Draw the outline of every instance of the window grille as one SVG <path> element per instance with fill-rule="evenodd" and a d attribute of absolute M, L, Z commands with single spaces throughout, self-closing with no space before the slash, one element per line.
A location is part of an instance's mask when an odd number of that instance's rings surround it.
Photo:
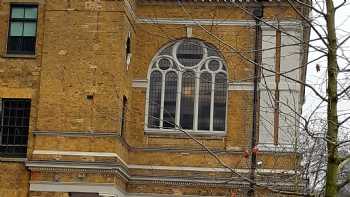
<path fill-rule="evenodd" d="M 29 125 L 30 112 L 31 100 L 29 99 L 1 99 L 0 122 L 0 136 L 1 140 L 0 149 L 0 155 L 5 156 L 24 157 L 26 156 L 28 135 Z"/>

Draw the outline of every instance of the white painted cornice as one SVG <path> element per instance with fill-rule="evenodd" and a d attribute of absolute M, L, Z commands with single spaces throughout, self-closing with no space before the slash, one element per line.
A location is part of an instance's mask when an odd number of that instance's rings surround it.
<path fill-rule="evenodd" d="M 39 150 L 34 150 L 32 155 L 43 155 L 66 156 L 80 156 L 84 157 L 88 156 L 95 157 L 114 157 L 124 166 L 120 166 L 125 168 L 125 173 L 129 170 L 137 169 L 148 170 L 155 170 L 178 171 L 186 171 L 209 172 L 230 172 L 230 170 L 225 168 L 196 167 L 190 166 L 170 166 L 148 165 L 143 165 L 129 164 L 120 157 L 115 153 L 107 152 L 92 152 L 70 151 L 61 151 Z M 111 170 L 120 169 L 118 163 L 113 163 L 107 164 L 95 162 L 83 162 L 77 163 L 65 161 L 28 161 L 26 164 L 27 167 L 34 168 L 54 168 L 87 169 L 98 169 Z M 264 173 L 276 173 L 293 174 L 296 172 L 292 170 L 276 169 L 258 169 L 257 172 Z M 250 171 L 247 169 L 234 169 L 238 173 L 247 173 Z"/>

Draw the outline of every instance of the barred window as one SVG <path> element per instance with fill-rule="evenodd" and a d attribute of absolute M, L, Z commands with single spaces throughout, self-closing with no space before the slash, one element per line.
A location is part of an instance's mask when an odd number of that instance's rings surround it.
<path fill-rule="evenodd" d="M 31 99 L 0 99 L 1 104 L 0 113 L 0 156 L 21 157 L 26 157 L 27 145 L 29 125 L 30 109 L 31 103 Z"/>
<path fill-rule="evenodd" d="M 227 77 L 226 66 L 218 51 L 213 45 L 194 39 L 184 39 L 179 41 L 171 43 L 158 52 L 152 61 L 149 76 L 148 96 L 146 108 L 146 128 L 158 129 L 166 131 L 173 131 L 179 128 L 194 131 L 226 131 L 226 110 L 227 88 Z"/>

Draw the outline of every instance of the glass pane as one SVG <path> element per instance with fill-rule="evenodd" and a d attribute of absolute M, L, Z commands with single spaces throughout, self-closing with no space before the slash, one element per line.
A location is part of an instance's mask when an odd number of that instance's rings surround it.
<path fill-rule="evenodd" d="M 211 71 L 215 71 L 219 69 L 220 65 L 219 61 L 215 60 L 211 60 L 208 65 L 208 67 Z"/>
<path fill-rule="evenodd" d="M 159 128 L 160 124 L 160 117 L 161 99 L 162 79 L 162 75 L 159 71 L 155 71 L 151 73 L 150 81 L 149 100 L 148 119 L 148 127 L 151 128 Z"/>
<path fill-rule="evenodd" d="M 23 36 L 28 36 L 35 37 L 36 33 L 36 22 L 25 22 L 24 25 Z"/>
<path fill-rule="evenodd" d="M 175 117 L 176 107 L 177 87 L 177 74 L 174 72 L 169 72 L 166 74 L 165 81 L 165 87 L 164 104 L 163 123 L 163 127 L 166 128 L 175 128 Z"/>
<path fill-rule="evenodd" d="M 211 56 L 215 56 L 219 57 L 220 56 L 218 52 L 218 49 L 213 45 L 208 43 L 204 43 L 206 44 L 207 52 L 207 53 L 209 57 Z"/>
<path fill-rule="evenodd" d="M 35 39 L 37 38 L 33 37 L 22 37 L 23 39 L 22 38 L 23 42 L 22 53 L 30 54 L 34 54 L 35 52 Z"/>
<path fill-rule="evenodd" d="M 227 79 L 225 74 L 221 73 L 218 73 L 215 78 L 214 107 L 213 127 L 214 131 L 224 131 L 225 129 L 226 111 L 226 107 L 227 87 Z"/>
<path fill-rule="evenodd" d="M 152 68 L 157 68 L 157 64 L 155 62 L 152 66 Z"/>
<path fill-rule="evenodd" d="M 195 73 L 192 71 L 187 71 L 183 73 L 182 83 L 181 100 L 180 121 L 180 126 L 184 129 L 192 129 L 193 127 L 193 123 L 194 105 L 195 85 Z"/>
<path fill-rule="evenodd" d="M 22 7 L 13 7 L 11 11 L 12 12 L 11 14 L 11 18 L 24 18 L 24 8 Z"/>
<path fill-rule="evenodd" d="M 170 68 L 171 64 L 170 60 L 163 58 L 164 59 L 160 59 L 158 63 L 160 69 L 164 70 L 168 70 L 166 69 Z"/>
<path fill-rule="evenodd" d="M 227 70 L 225 64 L 222 64 L 222 70 L 226 70 L 225 71 Z"/>
<path fill-rule="evenodd" d="M 191 40 L 185 40 L 178 47 L 176 56 L 180 63 L 185 66 L 187 67 L 191 67 L 196 65 L 202 60 L 203 56 L 203 49 L 201 43 L 197 41 Z"/>
<path fill-rule="evenodd" d="M 210 118 L 211 98 L 211 93 L 212 79 L 211 74 L 207 73 L 202 73 L 200 77 L 199 97 L 198 112 L 198 129 L 201 130 L 210 130 Z"/>
<path fill-rule="evenodd" d="M 29 8 L 25 8 L 25 18 L 36 19 L 37 17 L 37 8 L 35 7 L 27 7 Z"/>
<path fill-rule="evenodd" d="M 23 22 L 11 22 L 10 36 L 22 36 L 23 34 Z"/>

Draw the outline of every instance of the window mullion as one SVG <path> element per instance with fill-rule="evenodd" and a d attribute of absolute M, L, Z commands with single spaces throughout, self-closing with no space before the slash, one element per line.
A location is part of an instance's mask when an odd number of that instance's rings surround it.
<path fill-rule="evenodd" d="M 215 94 L 214 96 L 215 90 L 215 74 L 212 73 L 211 86 L 211 98 L 210 103 L 211 101 L 210 108 L 210 131 L 213 131 L 213 127 L 214 111 L 214 98 Z"/>
<path fill-rule="evenodd" d="M 195 72 L 195 87 L 194 104 L 194 110 L 193 119 L 194 117 L 193 125 L 194 123 L 193 128 L 193 130 L 196 131 L 198 130 L 198 112 L 199 102 L 198 104 L 199 98 L 199 87 L 200 83 L 199 78 L 200 78 L 200 74 L 199 72 Z"/>
<path fill-rule="evenodd" d="M 181 96 L 182 80 L 182 72 L 178 72 L 178 78 L 177 93 L 176 104 L 175 121 L 176 126 L 175 128 L 179 127 L 180 123 L 180 113 L 181 105 L 180 107 L 181 103 Z"/>
<path fill-rule="evenodd" d="M 163 73 L 162 71 L 162 76 L 161 91 L 161 99 L 160 104 L 161 102 L 160 111 L 160 128 L 163 128 L 163 121 L 164 105 L 165 89 L 165 79 L 166 73 Z"/>

